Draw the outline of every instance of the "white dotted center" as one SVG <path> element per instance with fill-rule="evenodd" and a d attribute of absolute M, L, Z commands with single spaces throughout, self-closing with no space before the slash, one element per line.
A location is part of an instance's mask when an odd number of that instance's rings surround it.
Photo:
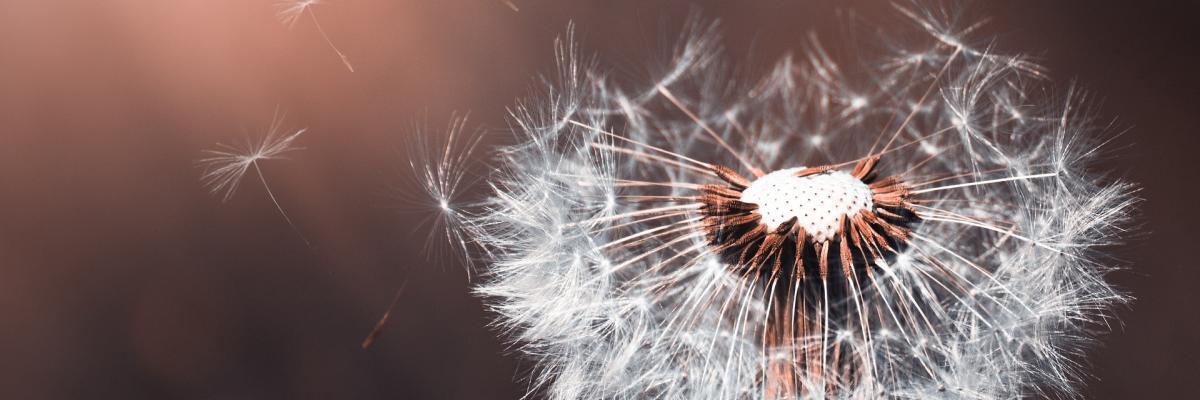
<path fill-rule="evenodd" d="M 845 172 L 835 171 L 799 177 L 794 174 L 804 168 L 791 168 L 774 171 L 755 180 L 742 194 L 741 201 L 758 205 L 757 212 L 768 229 L 772 230 L 793 217 L 797 218 L 797 224 L 804 229 L 814 242 L 828 241 L 838 234 L 840 221 L 843 215 L 852 215 L 872 207 L 872 193 L 869 187 L 860 180 Z"/>

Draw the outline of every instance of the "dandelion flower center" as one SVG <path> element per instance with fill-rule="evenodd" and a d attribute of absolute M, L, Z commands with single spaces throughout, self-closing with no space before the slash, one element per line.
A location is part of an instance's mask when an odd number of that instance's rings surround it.
<path fill-rule="evenodd" d="M 704 230 L 714 251 L 725 256 L 727 262 L 736 269 L 750 269 L 770 274 L 786 269 L 798 271 L 797 279 L 810 272 L 824 279 L 833 267 L 847 276 L 868 266 L 867 260 L 893 256 L 910 237 L 910 226 L 918 220 L 911 203 L 909 188 L 897 175 L 879 179 L 875 172 L 880 156 L 872 155 L 858 160 L 848 172 L 832 165 L 783 169 L 759 176 L 751 181 L 730 168 L 712 165 L 712 173 L 726 183 L 702 185 L 700 189 Z M 812 264 L 805 268 L 806 257 Z"/>
<path fill-rule="evenodd" d="M 872 207 L 872 193 L 870 188 L 860 180 L 842 171 L 836 171 L 800 177 L 795 174 L 805 168 L 790 168 L 775 171 L 756 179 L 742 192 L 741 201 L 758 205 L 758 211 L 768 230 L 773 230 L 790 219 L 796 218 L 796 222 L 815 242 L 825 242 L 837 235 L 841 219 Z"/>

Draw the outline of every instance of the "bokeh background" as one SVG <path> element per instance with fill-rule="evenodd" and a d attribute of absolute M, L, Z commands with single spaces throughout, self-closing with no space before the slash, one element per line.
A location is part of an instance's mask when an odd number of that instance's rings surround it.
<path fill-rule="evenodd" d="M 358 69 L 349 74 L 306 18 L 290 29 L 277 21 L 273 0 L 0 0 L 0 399 L 138 398 L 171 399 L 516 399 L 525 392 L 524 375 L 531 367 L 495 336 L 480 300 L 470 295 L 468 273 L 452 259 L 429 260 L 420 253 L 426 234 L 414 228 L 423 216 L 406 212 L 396 193 L 415 190 L 405 184 L 405 139 L 416 122 L 440 129 L 455 111 L 471 111 L 471 124 L 503 128 L 505 108 L 526 93 L 535 74 L 553 70 L 552 40 L 573 20 L 586 49 L 597 52 L 620 78 L 644 78 L 640 61 L 658 54 L 690 12 L 721 19 L 731 55 L 752 65 L 765 65 L 787 51 L 799 51 L 811 30 L 838 52 L 850 22 L 868 30 L 904 22 L 885 2 L 811 0 L 739 2 L 511 0 L 519 12 L 500 0 L 330 0 L 315 9 L 325 29 Z M 1104 166 L 1144 186 L 1141 238 L 1118 252 L 1134 266 L 1111 277 L 1138 298 L 1092 358 L 1095 376 L 1087 390 L 1088 398 L 1190 398 L 1200 366 L 1200 272 L 1195 267 L 1197 128 L 1200 124 L 1200 28 L 1196 2 L 1058 1 L 980 1 L 969 14 L 991 19 L 982 32 L 999 36 L 1000 49 L 1037 54 L 1057 83 L 1074 80 L 1094 94 L 1099 115 L 1114 118 L 1113 132 L 1122 132 Z M 226 204 L 204 190 L 194 163 L 203 149 L 261 134 L 277 107 L 288 111 L 291 128 L 309 127 L 290 159 L 262 164 L 281 202 L 313 245 L 308 247 L 280 218 L 261 186 L 250 181 Z M 358 348 L 400 285 L 408 285 L 386 329 L 369 351 Z"/>

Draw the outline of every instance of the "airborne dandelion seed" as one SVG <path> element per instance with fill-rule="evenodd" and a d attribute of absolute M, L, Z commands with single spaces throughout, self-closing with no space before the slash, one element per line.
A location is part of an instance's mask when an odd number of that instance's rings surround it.
<path fill-rule="evenodd" d="M 404 203 L 417 206 L 415 211 L 426 213 L 432 211 L 433 215 L 421 225 L 433 232 L 425 244 L 425 252 L 435 256 L 445 256 L 439 244 L 448 244 L 454 254 L 465 252 L 468 245 L 467 228 L 459 220 L 462 210 L 469 207 L 469 203 L 460 188 L 469 184 L 469 166 L 483 137 L 481 130 L 473 131 L 466 130 L 466 117 L 454 117 L 445 130 L 436 133 L 426 132 L 428 128 L 422 125 L 417 126 L 418 131 L 407 144 L 407 153 L 413 172 L 412 180 L 421 187 L 420 194 L 414 195 L 409 189 L 396 192 Z M 426 198 L 436 199 L 433 204 L 427 203 Z"/>
<path fill-rule="evenodd" d="M 275 2 L 278 9 L 277 16 L 283 24 L 287 25 L 289 29 L 293 27 L 302 16 L 306 14 L 310 17 L 314 25 L 323 39 L 329 46 L 339 57 L 343 64 L 350 72 L 354 72 L 354 68 L 349 59 L 341 50 L 336 47 L 323 28 L 316 16 L 315 11 L 313 11 L 314 6 L 321 4 L 323 0 L 283 0 Z"/>
<path fill-rule="evenodd" d="M 221 149 L 205 151 L 210 156 L 197 161 L 204 170 L 201 179 L 213 194 L 220 194 L 223 201 L 227 201 L 235 194 L 247 172 L 252 167 L 275 207 L 290 227 L 309 245 L 307 238 L 301 233 L 284 210 L 267 181 L 260 165 L 261 161 L 281 158 L 286 153 L 300 149 L 294 145 L 294 141 L 308 129 L 300 129 L 290 134 L 284 134 L 283 123 L 286 115 L 277 110 L 265 135 L 258 142 L 247 141 L 241 146 L 218 144 Z"/>
<path fill-rule="evenodd" d="M 1101 179 L 1085 167 L 1097 150 L 1090 121 L 1077 111 L 1074 90 L 1061 99 L 1038 97 L 1045 73 L 1026 59 L 971 45 L 977 25 L 955 26 L 942 12 L 901 9 L 925 34 L 925 42 L 883 46 L 898 53 L 881 63 L 841 64 L 814 43 L 806 60 L 785 59 L 763 76 L 748 79 L 721 62 L 714 26 L 689 25 L 671 63 L 658 81 L 632 85 L 618 83 L 579 56 L 571 34 L 557 43 L 558 75 L 545 79 L 541 93 L 511 109 L 516 144 L 495 151 L 498 171 L 487 180 L 491 196 L 481 204 L 458 207 L 449 217 L 460 236 L 447 237 L 488 267 L 486 279 L 479 287 L 507 331 L 540 366 L 531 383 L 551 398 L 969 398 L 1072 397 L 1082 373 L 1079 359 L 1112 305 L 1125 299 L 1105 281 L 1103 247 L 1116 244 L 1134 201 L 1130 184 Z M 431 197 L 444 208 L 445 179 L 459 164 L 434 162 L 423 165 Z"/>

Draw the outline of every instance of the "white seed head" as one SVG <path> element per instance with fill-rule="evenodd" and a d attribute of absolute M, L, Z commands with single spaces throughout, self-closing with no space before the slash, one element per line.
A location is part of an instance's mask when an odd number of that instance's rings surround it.
<path fill-rule="evenodd" d="M 871 189 L 860 180 L 842 171 L 834 171 L 800 177 L 795 174 L 804 168 L 790 168 L 775 171 L 765 175 L 752 182 L 743 192 L 741 201 L 759 205 L 757 210 L 768 230 L 772 230 L 792 218 L 796 218 L 798 226 L 803 228 L 810 238 L 816 242 L 828 241 L 838 233 L 843 218 L 871 208 Z"/>
<path fill-rule="evenodd" d="M 539 82 L 537 94 L 513 107 L 511 125 L 518 142 L 495 151 L 495 172 L 485 180 L 490 196 L 479 205 L 454 205 L 455 239 L 470 238 L 471 258 L 486 264 L 485 278 L 477 287 L 511 340 L 538 365 L 530 386 L 548 399 L 947 398 L 1055 398 L 1076 396 L 1087 346 L 1108 324 L 1106 310 L 1125 299 L 1104 278 L 1113 267 L 1101 250 L 1119 243 L 1134 203 L 1131 184 L 1105 179 L 1085 167 L 1097 151 L 1095 126 L 1073 90 L 1058 98 L 1045 96 L 1045 71 L 1021 57 L 969 45 L 983 41 L 962 37 L 978 27 L 939 12 L 898 7 L 924 35 L 885 34 L 878 38 L 884 58 L 841 62 L 814 42 L 805 59 L 785 58 L 761 75 L 724 62 L 714 26 L 691 23 L 668 65 L 657 68 L 653 81 L 624 82 L 579 53 L 570 35 L 557 43 L 558 70 Z M 794 218 L 809 240 L 768 232 Z M 828 166 L 830 171 L 799 176 L 795 165 Z M 435 159 L 434 172 L 455 169 Z M 837 164 L 867 158 L 870 165 Z M 775 171 L 750 181 L 760 171 Z"/>

